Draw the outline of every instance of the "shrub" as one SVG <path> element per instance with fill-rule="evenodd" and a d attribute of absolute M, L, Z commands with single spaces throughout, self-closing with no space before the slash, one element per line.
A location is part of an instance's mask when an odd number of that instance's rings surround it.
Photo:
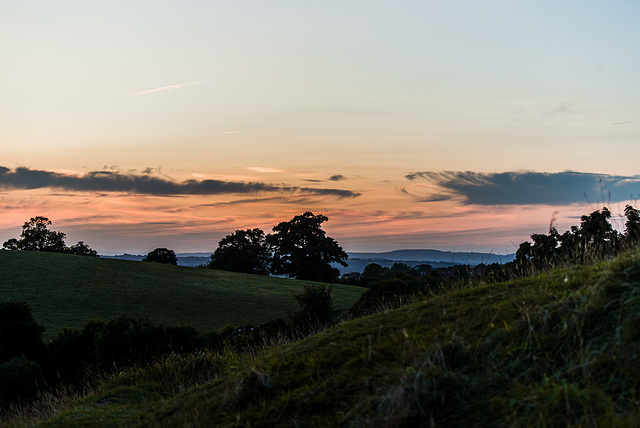
<path fill-rule="evenodd" d="M 96 349 L 97 362 L 103 364 L 114 365 L 119 367 L 139 363 L 146 363 L 157 357 L 169 352 L 170 348 L 162 327 L 151 324 L 148 320 L 143 318 L 139 319 L 124 314 L 107 322 L 102 330 L 97 334 L 95 343 Z"/>
<path fill-rule="evenodd" d="M 0 362 L 5 362 L 16 356 L 23 355 L 32 360 L 38 360 L 43 357 L 46 349 L 42 341 L 42 333 L 46 330 L 33 319 L 30 306 L 26 302 L 9 300 L 7 301 L 0 301 Z"/>
<path fill-rule="evenodd" d="M 77 242 L 79 243 L 73 245 L 69 248 L 68 252 L 75 255 L 81 255 L 85 256 L 98 257 L 98 253 L 82 241 Z"/>
<path fill-rule="evenodd" d="M 23 356 L 17 356 L 4 363 L 0 364 L 0 404 L 5 407 L 12 402 L 19 401 L 30 401 L 34 399 L 43 386 L 43 372 L 41 366 L 36 362 L 29 360 Z"/>
<path fill-rule="evenodd" d="M 304 291 L 300 294 L 294 296 L 300 306 L 299 310 L 291 315 L 291 323 L 293 328 L 305 331 L 315 327 L 324 327 L 331 324 L 335 315 L 332 302 L 332 287 L 321 285 L 308 285 L 303 287 Z"/>
<path fill-rule="evenodd" d="M 174 251 L 166 248 L 157 248 L 147 254 L 147 256 L 141 261 L 146 262 L 152 262 L 156 263 L 177 265 L 177 257 Z"/>
<path fill-rule="evenodd" d="M 81 374 L 85 367 L 96 364 L 96 351 L 95 347 L 96 337 L 103 328 L 105 324 L 101 321 L 95 320 L 90 320 L 82 330 L 76 329 L 66 328 L 53 340 L 48 345 L 49 357 L 47 368 L 49 378 L 53 377 L 56 380 L 68 380 L 75 381 L 80 380 Z"/>
<path fill-rule="evenodd" d="M 194 327 L 190 326 L 176 325 L 176 326 L 165 327 L 165 336 L 170 347 L 173 352 L 181 353 L 192 352 L 197 348 L 197 340 L 199 333 Z"/>
<path fill-rule="evenodd" d="M 222 350 L 233 338 L 238 328 L 230 324 L 227 324 L 219 329 L 205 332 L 198 336 L 197 340 L 198 342 L 198 347 L 216 351 L 217 350 Z"/>
<path fill-rule="evenodd" d="M 393 278 L 379 281 L 370 285 L 367 291 L 362 294 L 349 311 L 352 316 L 364 316 L 378 311 L 382 309 L 388 309 L 400 306 L 404 302 L 410 300 L 406 297 L 418 294 L 423 288 L 418 281 L 403 276 L 403 278 Z"/>

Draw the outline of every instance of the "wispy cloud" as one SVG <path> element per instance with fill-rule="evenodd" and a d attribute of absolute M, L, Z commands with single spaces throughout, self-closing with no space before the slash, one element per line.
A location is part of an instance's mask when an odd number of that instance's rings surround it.
<path fill-rule="evenodd" d="M 558 104 L 550 108 L 543 109 L 542 114 L 543 117 L 552 117 L 560 115 L 575 114 L 579 114 L 588 112 L 591 109 L 580 106 L 576 102 L 572 101 L 567 101 Z"/>
<path fill-rule="evenodd" d="M 283 170 L 271 167 L 246 167 L 246 169 L 257 172 L 264 173 L 282 173 L 287 172 Z"/>
<path fill-rule="evenodd" d="M 162 178 L 145 174 L 124 173 L 109 171 L 94 171 L 81 175 L 72 175 L 20 167 L 12 171 L 8 168 L 0 166 L 0 189 L 23 189 L 52 188 L 63 189 L 67 191 L 106 192 L 125 192 L 129 193 L 162 196 L 239 194 L 277 193 L 295 195 L 303 194 L 320 196 L 331 196 L 341 198 L 354 198 L 360 196 L 360 193 L 339 189 L 313 188 L 271 184 L 263 182 L 227 181 L 214 179 L 198 180 L 193 179 L 177 182 L 167 178 Z"/>
<path fill-rule="evenodd" d="M 455 196 L 462 197 L 467 204 L 492 205 L 566 204 L 584 202 L 600 202 L 605 203 L 629 200 L 640 195 L 640 176 L 615 176 L 611 175 L 568 171 L 559 173 L 546 173 L 526 171 L 497 173 L 484 173 L 453 171 L 433 172 L 412 172 L 404 177 L 410 180 L 425 180 L 437 186 L 440 191 L 420 199 L 427 202 L 450 199 Z"/>
<path fill-rule="evenodd" d="M 199 81 L 178 84 L 160 87 L 152 89 L 129 93 L 124 95 L 126 97 L 133 97 L 150 94 L 158 92 L 163 92 L 182 88 L 192 86 L 206 82 L 208 80 L 203 80 Z"/>

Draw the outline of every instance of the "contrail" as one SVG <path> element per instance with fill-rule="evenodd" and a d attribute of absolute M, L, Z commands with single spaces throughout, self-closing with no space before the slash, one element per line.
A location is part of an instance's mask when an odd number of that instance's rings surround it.
<path fill-rule="evenodd" d="M 202 80 L 200 81 L 192 82 L 166 86 L 142 91 L 125 94 L 126 97 L 131 97 L 149 94 L 151 93 L 167 91 L 181 88 L 195 85 L 200 84 L 206 82 L 206 80 Z"/>

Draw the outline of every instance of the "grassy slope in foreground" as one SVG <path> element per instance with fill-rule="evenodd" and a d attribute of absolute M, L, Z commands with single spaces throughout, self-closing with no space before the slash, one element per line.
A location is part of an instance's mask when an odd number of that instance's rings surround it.
<path fill-rule="evenodd" d="M 219 355 L 200 356 L 203 361 L 159 362 L 149 369 L 132 371 L 105 384 L 103 388 L 45 424 L 49 426 L 89 425 L 120 423 L 150 426 L 321 426 L 549 426 L 634 426 L 640 418 L 640 252 L 598 265 L 565 269 L 523 280 L 475 288 L 435 297 L 395 310 L 347 322 L 299 342 L 277 348 L 244 363 Z M 192 367 L 206 366 L 212 379 L 179 393 L 181 382 L 194 377 Z"/>
<path fill-rule="evenodd" d="M 109 319 L 122 313 L 137 317 L 146 317 L 155 323 L 192 325 L 202 331 L 218 328 L 227 323 L 235 325 L 260 324 L 281 317 L 298 308 L 292 294 L 299 294 L 308 282 L 195 268 L 78 256 L 54 253 L 0 250 L 0 298 L 22 300 L 30 304 L 33 315 L 37 322 L 46 327 L 45 340 L 53 338 L 64 327 L 83 327 L 90 318 Z M 336 307 L 343 309 L 350 307 L 362 293 L 362 288 L 336 285 L 332 291 Z"/>

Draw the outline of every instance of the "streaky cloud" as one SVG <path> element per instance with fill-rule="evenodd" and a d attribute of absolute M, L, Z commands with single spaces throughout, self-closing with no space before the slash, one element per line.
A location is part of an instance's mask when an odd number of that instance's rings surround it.
<path fill-rule="evenodd" d="M 264 173 L 285 173 L 286 171 L 277 168 L 269 167 L 246 167 L 246 169 L 257 172 Z"/>
<path fill-rule="evenodd" d="M 360 193 L 338 189 L 316 188 L 278 185 L 261 182 L 228 181 L 209 179 L 200 181 L 192 179 L 178 182 L 145 174 L 127 174 L 111 171 L 94 171 L 81 175 L 71 175 L 48 171 L 31 169 L 24 167 L 19 167 L 14 170 L 0 166 L 0 189 L 27 189 L 50 188 L 62 189 L 66 191 L 95 192 L 122 192 L 138 194 L 162 196 L 204 195 L 275 193 L 284 194 L 303 194 L 321 196 L 331 196 L 341 198 L 354 198 L 360 196 Z"/>
<path fill-rule="evenodd" d="M 447 201 L 452 199 L 452 197 L 453 196 L 445 194 L 437 193 L 436 194 L 432 194 L 419 200 L 419 202 L 442 202 Z"/>
<path fill-rule="evenodd" d="M 134 97 L 142 95 L 145 95 L 153 93 L 162 92 L 178 89 L 195 85 L 200 84 L 206 82 L 206 80 L 198 81 L 178 84 L 165 86 L 152 89 L 146 90 L 130 93 L 123 95 L 126 97 Z"/>
<path fill-rule="evenodd" d="M 404 177 L 411 181 L 420 179 L 428 181 L 437 186 L 444 192 L 423 198 L 424 203 L 446 198 L 463 197 L 466 204 L 490 205 L 525 205 L 546 204 L 553 205 L 586 202 L 601 203 L 605 204 L 633 199 L 640 194 L 640 176 L 624 176 L 568 171 L 557 173 L 552 173 L 525 171 L 496 173 L 482 173 L 467 171 L 443 171 L 439 172 L 428 171 L 407 173 Z"/>

